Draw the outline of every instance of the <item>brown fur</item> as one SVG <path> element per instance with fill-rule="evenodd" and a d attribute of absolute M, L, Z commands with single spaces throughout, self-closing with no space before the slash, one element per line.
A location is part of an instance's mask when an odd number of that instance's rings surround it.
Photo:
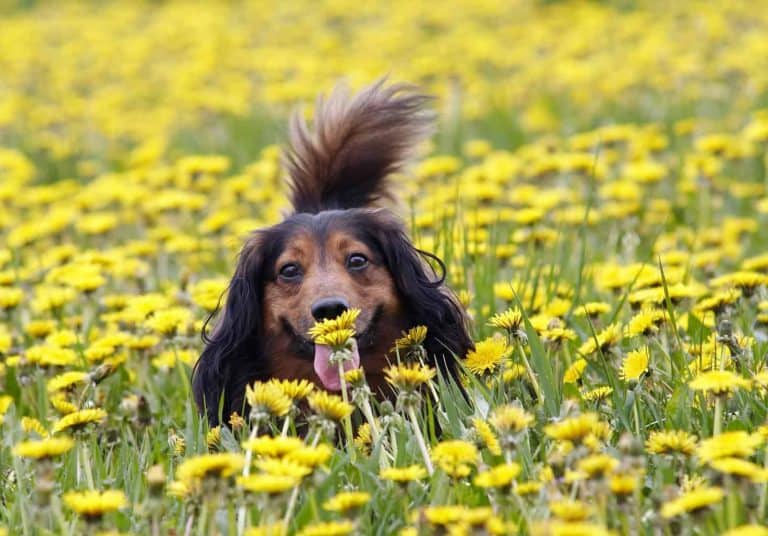
<path fill-rule="evenodd" d="M 298 263 L 305 271 L 300 286 L 278 280 L 266 283 L 263 316 L 267 331 L 279 335 L 270 339 L 267 355 L 271 376 L 282 379 L 304 378 L 322 386 L 314 372 L 312 362 L 292 349 L 290 337 L 296 334 L 305 337 L 315 321 L 310 312 L 314 302 L 325 297 L 342 297 L 353 307 L 362 310 L 355 327 L 358 333 L 366 333 L 374 320 L 373 315 L 377 312 L 381 315 L 376 321 L 376 338 L 373 342 L 360 341 L 359 351 L 370 380 L 374 382 L 373 389 L 384 388 L 382 370 L 388 363 L 387 353 L 402 330 L 408 328 L 402 322 L 402 306 L 393 281 L 386 268 L 373 262 L 362 272 L 350 272 L 346 267 L 346 261 L 351 254 L 361 254 L 373 261 L 374 255 L 367 245 L 344 231 L 332 231 L 323 243 L 317 243 L 307 231 L 293 236 L 275 264 L 275 271 L 287 263 Z M 292 333 L 286 333 L 286 323 Z"/>

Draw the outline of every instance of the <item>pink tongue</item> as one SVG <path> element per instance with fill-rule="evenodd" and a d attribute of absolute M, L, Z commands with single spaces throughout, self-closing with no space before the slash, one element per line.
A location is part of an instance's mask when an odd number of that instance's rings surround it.
<path fill-rule="evenodd" d="M 331 363 L 330 359 L 332 351 L 328 345 L 314 344 L 314 369 L 325 388 L 330 391 L 341 391 L 341 382 L 337 363 Z M 353 340 L 353 346 L 352 359 L 344 362 L 343 367 L 345 371 L 359 367 L 360 363 L 360 359 L 356 341 Z"/>

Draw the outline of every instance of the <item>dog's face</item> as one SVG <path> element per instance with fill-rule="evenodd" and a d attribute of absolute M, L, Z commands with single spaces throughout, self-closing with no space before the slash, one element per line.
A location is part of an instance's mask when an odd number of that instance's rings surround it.
<path fill-rule="evenodd" d="M 335 317 L 351 307 L 361 311 L 356 324 L 360 344 L 366 346 L 373 342 L 369 337 L 383 317 L 397 315 L 400 310 L 400 302 L 390 273 L 379 255 L 367 244 L 345 229 L 332 229 L 325 233 L 317 233 L 310 229 L 301 229 L 290 235 L 270 271 L 275 276 L 265 283 L 263 312 L 266 330 L 273 333 L 284 332 L 301 341 L 308 341 L 307 332 L 315 322 Z"/>
<path fill-rule="evenodd" d="M 355 328 L 360 364 L 375 377 L 386 363 L 386 353 L 400 332 L 407 327 L 403 315 L 403 306 L 392 275 L 378 244 L 365 231 L 370 222 L 361 214 L 339 213 L 297 218 L 285 225 L 280 245 L 266 261 L 262 312 L 265 334 L 271 348 L 269 352 L 270 375 L 280 378 L 294 378 L 298 376 L 312 379 L 325 388 L 334 389 L 336 382 L 317 375 L 316 348 L 307 333 L 315 322 L 335 317 L 349 308 L 360 309 Z"/>
<path fill-rule="evenodd" d="M 316 346 L 307 333 L 315 322 L 337 316 L 345 310 L 352 308 L 361 310 L 356 322 L 356 359 L 365 370 L 371 387 L 377 390 L 384 388 L 383 369 L 388 363 L 388 352 L 401 332 L 411 327 L 403 294 L 398 287 L 391 260 L 392 247 L 384 243 L 381 236 L 390 220 L 375 211 L 363 210 L 327 211 L 316 215 L 298 214 L 265 231 L 251 248 L 259 251 L 245 255 L 261 265 L 258 270 L 250 270 L 260 291 L 261 339 L 264 345 L 267 376 L 284 379 L 306 378 L 329 390 L 339 389 L 338 372 L 324 368 L 322 347 Z"/>

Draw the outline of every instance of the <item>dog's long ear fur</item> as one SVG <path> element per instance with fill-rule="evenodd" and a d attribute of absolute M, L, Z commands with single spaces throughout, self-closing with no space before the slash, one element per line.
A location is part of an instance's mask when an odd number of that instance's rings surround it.
<path fill-rule="evenodd" d="M 386 85 L 383 78 L 352 97 L 344 86 L 338 86 L 327 100 L 319 99 L 315 109 L 314 131 L 310 132 L 300 112 L 293 115 L 289 130 L 290 144 L 284 155 L 284 163 L 290 175 L 291 201 L 295 212 L 317 213 L 323 210 L 359 208 L 373 205 L 379 199 L 389 197 L 386 181 L 388 175 L 399 170 L 419 142 L 432 132 L 433 115 L 424 108 L 430 97 L 415 92 L 413 86 L 402 84 Z"/>
<path fill-rule="evenodd" d="M 261 317 L 262 290 L 260 284 L 265 263 L 258 233 L 248 241 L 241 251 L 235 273 L 229 285 L 224 311 L 211 335 L 203 335 L 206 346 L 193 370 L 193 387 L 194 397 L 200 411 L 206 413 L 211 427 L 220 422 L 220 417 L 227 418 L 232 411 L 242 411 L 245 386 L 247 381 L 264 373 L 260 368 L 264 366 L 264 360 L 255 355 L 262 326 Z"/>
<path fill-rule="evenodd" d="M 383 255 L 385 262 L 403 302 L 406 307 L 410 322 L 414 325 L 423 325 L 427 327 L 427 339 L 425 345 L 428 354 L 442 370 L 457 379 L 456 358 L 463 359 L 473 345 L 468 329 L 468 320 L 464 311 L 455 298 L 443 284 L 445 268 L 442 262 L 436 257 L 415 248 L 407 236 L 402 224 L 389 211 L 379 210 L 371 214 L 378 223 L 375 227 L 376 239 Z M 438 262 L 444 274 L 438 277 L 426 261 L 426 257 Z"/>

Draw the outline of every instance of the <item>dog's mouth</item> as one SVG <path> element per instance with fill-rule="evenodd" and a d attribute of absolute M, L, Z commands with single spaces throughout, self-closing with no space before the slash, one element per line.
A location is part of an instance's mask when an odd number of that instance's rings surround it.
<path fill-rule="evenodd" d="M 291 349 L 294 353 L 302 358 L 313 362 L 316 373 L 325 388 L 330 391 L 341 391 L 341 382 L 338 363 L 331 363 L 331 348 L 325 345 L 316 344 L 306 336 L 299 333 L 286 318 L 281 316 L 280 320 L 284 330 L 290 337 L 292 342 Z M 373 347 L 376 341 L 376 328 L 384 311 L 380 306 L 375 309 L 374 313 L 364 330 L 358 334 L 353 342 L 353 348 L 349 360 L 342 364 L 344 371 L 360 366 L 360 351 Z"/>

